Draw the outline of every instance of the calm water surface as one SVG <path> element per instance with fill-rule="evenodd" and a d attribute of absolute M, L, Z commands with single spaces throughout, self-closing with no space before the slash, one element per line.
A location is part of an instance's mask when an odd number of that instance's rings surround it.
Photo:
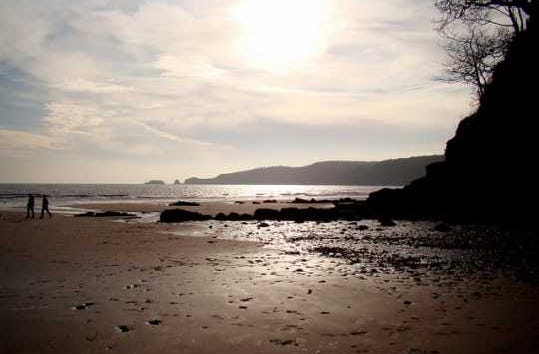
<path fill-rule="evenodd" d="M 290 200 L 296 198 L 335 199 L 348 197 L 360 200 L 367 198 L 368 194 L 383 187 L 377 186 L 324 186 L 302 185 L 161 185 L 127 184 L 0 184 L 0 208 L 24 208 L 28 193 L 39 195 L 45 194 L 50 196 L 51 204 L 54 208 L 81 203 L 100 202 L 148 202 L 168 202 L 180 199 L 199 201 L 227 201 L 265 199 Z"/>

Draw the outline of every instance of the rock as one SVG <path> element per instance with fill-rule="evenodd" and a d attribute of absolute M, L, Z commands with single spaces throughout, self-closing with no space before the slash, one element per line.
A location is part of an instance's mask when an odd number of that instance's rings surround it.
<path fill-rule="evenodd" d="M 295 221 L 299 223 L 307 221 L 326 222 L 338 220 L 354 220 L 361 219 L 362 210 L 346 208 L 318 208 L 310 207 L 308 208 L 282 208 L 281 210 L 269 209 L 264 208 L 256 210 L 254 214 L 250 219 L 243 218 L 243 220 L 248 220 L 252 219 L 261 220 Z"/>
<path fill-rule="evenodd" d="M 76 217 L 93 217 L 95 216 L 95 212 L 85 212 L 87 213 L 83 213 L 74 215 Z"/>
<path fill-rule="evenodd" d="M 310 199 L 310 200 L 297 197 L 292 201 L 290 203 L 298 204 L 302 204 L 317 203 L 317 202 L 318 201 L 313 198 Z"/>
<path fill-rule="evenodd" d="M 115 327 L 117 328 L 116 329 L 121 332 L 124 333 L 130 332 L 131 330 L 131 328 L 126 325 L 119 325 Z"/>
<path fill-rule="evenodd" d="M 232 221 L 237 221 L 241 220 L 241 216 L 238 213 L 232 212 L 228 214 L 227 220 Z"/>
<path fill-rule="evenodd" d="M 227 220 L 227 215 L 222 212 L 218 213 L 214 218 L 216 220 L 222 221 Z"/>
<path fill-rule="evenodd" d="M 282 208 L 280 212 L 280 218 L 283 220 L 288 220 L 300 222 L 305 221 L 305 212 L 302 212 L 301 209 L 295 208 Z"/>
<path fill-rule="evenodd" d="M 200 206 L 200 204 L 196 202 L 181 201 L 181 200 L 174 203 L 169 204 L 169 206 Z"/>
<path fill-rule="evenodd" d="M 223 221 L 243 221 L 252 220 L 254 217 L 248 214 L 240 214 L 233 212 L 232 212 L 227 215 L 221 212 L 216 215 L 214 219 L 216 220 Z"/>
<path fill-rule="evenodd" d="M 135 215 L 124 212 L 110 211 L 106 211 L 103 213 L 96 213 L 95 216 L 98 217 L 130 217 L 135 216 Z"/>
<path fill-rule="evenodd" d="M 257 209 L 253 215 L 254 219 L 261 220 L 279 220 L 280 218 L 280 213 L 278 210 L 270 209 Z"/>
<path fill-rule="evenodd" d="M 268 223 L 262 222 L 258 224 L 259 229 L 260 228 L 269 227 L 270 225 Z"/>
<path fill-rule="evenodd" d="M 461 222 L 476 222 L 507 225 L 522 228 L 535 228 L 536 214 L 530 206 L 535 204 L 537 193 L 531 188 L 539 178 L 536 166 L 537 134 L 536 125 L 537 95 L 533 88 L 539 76 L 539 67 L 534 59 L 538 40 L 537 19 L 531 19 L 527 29 L 513 36 L 509 44 L 504 58 L 496 67 L 479 101 L 478 109 L 460 122 L 454 136 L 446 144 L 444 161 L 429 165 L 426 170 L 426 176 L 416 180 L 401 189 L 375 192 L 368 197 L 368 204 L 380 210 L 388 211 L 394 216 L 419 219 L 443 219 Z M 500 192 L 500 186 L 510 186 L 510 192 Z"/>
<path fill-rule="evenodd" d="M 261 203 L 277 203 L 277 200 L 273 199 L 267 199 L 269 200 L 265 200 Z"/>
<path fill-rule="evenodd" d="M 295 199 L 290 202 L 290 203 L 297 204 L 333 204 L 350 203 L 354 203 L 358 202 L 358 201 L 348 197 L 344 198 L 336 199 L 318 199 L 318 200 L 314 198 L 309 199 L 305 199 L 296 197 Z"/>
<path fill-rule="evenodd" d="M 379 218 L 379 222 L 381 226 L 386 227 L 392 227 L 398 225 L 390 218 L 385 217 L 380 219 Z"/>
<path fill-rule="evenodd" d="M 204 221 L 212 219 L 211 216 L 202 214 L 197 212 L 193 212 L 180 209 L 168 209 L 170 210 L 165 210 L 161 212 L 160 217 L 160 222 L 171 223 L 175 222 L 198 221 Z"/>
<path fill-rule="evenodd" d="M 446 232 L 450 232 L 452 230 L 450 226 L 448 224 L 444 223 L 439 223 L 441 224 L 438 224 L 433 228 L 435 232 L 436 231 L 445 233 Z"/>
<path fill-rule="evenodd" d="M 358 225 L 356 229 L 360 231 L 364 231 L 369 229 L 370 228 L 366 225 Z"/>

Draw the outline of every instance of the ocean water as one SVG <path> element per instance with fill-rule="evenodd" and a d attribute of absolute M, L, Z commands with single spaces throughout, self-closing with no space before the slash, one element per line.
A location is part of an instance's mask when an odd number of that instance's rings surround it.
<path fill-rule="evenodd" d="M 289 200 L 296 198 L 335 199 L 348 197 L 360 200 L 366 199 L 369 193 L 385 187 L 379 186 L 334 186 L 294 185 L 156 185 L 134 184 L 0 184 L 0 209 L 23 209 L 26 204 L 28 194 L 41 195 L 48 195 L 53 209 L 60 210 L 67 205 L 96 202 L 160 202 L 164 203 L 179 200 L 202 201 L 226 201 L 266 199 Z M 40 201 L 36 200 L 38 206 Z"/>

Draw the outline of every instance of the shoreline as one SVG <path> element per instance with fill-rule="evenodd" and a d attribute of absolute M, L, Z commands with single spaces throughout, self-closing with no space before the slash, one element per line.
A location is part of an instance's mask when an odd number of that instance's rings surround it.
<path fill-rule="evenodd" d="M 3 352 L 78 352 L 97 353 L 110 350 L 120 353 L 166 352 L 203 353 L 367 353 L 490 353 L 503 350 L 516 353 L 534 353 L 539 343 L 539 326 L 535 325 L 538 289 L 536 285 L 517 281 L 502 273 L 494 273 L 488 278 L 470 274 L 467 278 L 450 277 L 444 280 L 434 275 L 383 270 L 356 275 L 346 260 L 312 254 L 293 254 L 265 247 L 261 243 L 227 240 L 217 236 L 191 236 L 202 230 L 200 225 L 187 224 L 179 225 L 110 222 L 112 219 L 76 218 L 59 215 L 39 221 L 26 220 L 21 213 L 3 213 L 0 222 L 0 278 L 3 284 L 0 293 L 0 313 L 3 319 L 0 337 Z"/>
<path fill-rule="evenodd" d="M 329 208 L 333 207 L 332 203 L 314 204 L 291 203 L 288 201 L 278 201 L 274 203 L 264 203 L 253 200 L 244 201 L 240 204 L 233 202 L 199 202 L 200 206 L 171 206 L 164 203 L 150 203 L 152 202 L 128 203 L 115 202 L 107 203 L 86 203 L 66 205 L 69 207 L 79 207 L 85 210 L 113 211 L 124 212 L 160 212 L 164 210 L 175 209 L 181 209 L 189 211 L 197 212 L 214 216 L 220 213 L 228 213 L 232 212 L 241 213 L 254 213 L 255 209 L 265 208 L 278 210 L 283 208 L 290 207 L 306 208 L 310 207 Z M 253 202 L 259 202 L 254 205 Z"/>

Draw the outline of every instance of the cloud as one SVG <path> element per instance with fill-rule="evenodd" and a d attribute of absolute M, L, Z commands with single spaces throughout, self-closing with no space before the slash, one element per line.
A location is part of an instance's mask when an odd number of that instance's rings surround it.
<path fill-rule="evenodd" d="M 110 117 L 112 113 L 100 110 L 99 107 L 93 107 L 83 102 L 80 103 L 76 102 L 63 103 L 57 102 L 52 102 L 47 105 L 48 114 L 44 120 L 49 126 L 49 131 L 54 134 L 67 134 L 74 133 L 83 134 L 88 133 L 87 130 L 102 125 L 105 119 Z"/>
<path fill-rule="evenodd" d="M 152 127 L 146 124 L 139 123 L 142 127 L 156 136 L 160 138 L 175 142 L 193 147 L 197 147 L 201 150 L 207 150 L 211 152 L 212 149 L 227 150 L 233 149 L 232 147 L 223 145 L 214 144 L 199 140 L 191 138 L 186 138 L 175 135 Z"/>
<path fill-rule="evenodd" d="M 26 155 L 29 151 L 40 150 L 58 150 L 61 148 L 58 140 L 50 136 L 32 133 L 31 132 L 12 130 L 6 130 L 0 129 L 0 152 L 5 156 L 17 156 Z"/>
<path fill-rule="evenodd" d="M 329 1 L 322 20 L 318 20 L 323 37 L 310 57 L 294 65 L 278 60 L 260 60 L 260 55 L 246 55 L 242 46 L 246 28 L 239 23 L 234 11 L 243 0 L 121 1 L 91 0 L 80 1 L 56 0 L 50 2 L 5 0 L 0 6 L 0 75 L 13 78 L 12 68 L 24 79 L 16 88 L 20 93 L 12 97 L 42 108 L 23 111 L 35 115 L 24 120 L 12 112 L 20 105 L 9 103 L 9 109 L 0 109 L 0 127 L 3 135 L 2 152 L 22 149 L 59 149 L 79 154 L 117 154 L 119 150 L 134 159 L 141 156 L 163 157 L 176 149 L 193 159 L 239 154 L 248 149 L 237 142 L 219 143 L 219 136 L 196 137 L 197 132 L 204 129 L 223 132 L 272 121 L 307 127 L 345 124 L 359 128 L 367 122 L 405 126 L 436 125 L 451 126 L 469 110 L 467 89 L 444 86 L 431 80 L 439 71 L 442 54 L 436 43 L 436 34 L 432 30 L 433 6 L 428 2 L 416 0 L 372 1 Z M 32 92 L 32 96 L 22 97 L 22 92 Z M 19 139 L 32 143 L 14 143 Z"/>

